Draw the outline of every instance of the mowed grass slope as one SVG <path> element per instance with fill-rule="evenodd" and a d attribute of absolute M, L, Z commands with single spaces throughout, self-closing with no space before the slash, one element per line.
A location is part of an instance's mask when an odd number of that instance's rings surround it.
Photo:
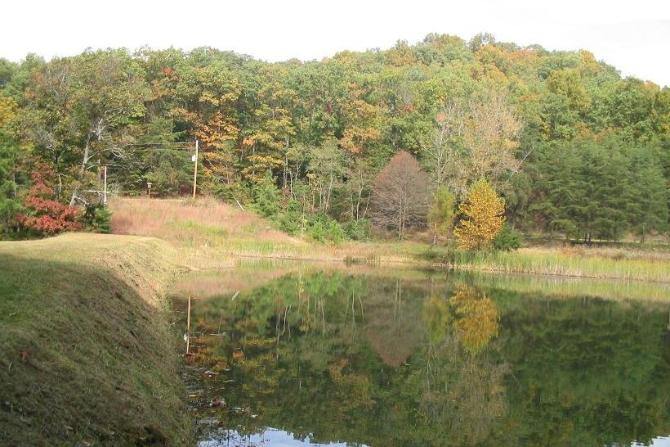
<path fill-rule="evenodd" d="M 21 446 L 62 445 L 182 445 L 188 442 L 189 426 L 182 404 L 174 336 L 170 331 L 163 299 L 164 286 L 175 270 L 168 245 L 156 239 L 107 235 L 69 234 L 54 238 L 36 241 L 0 242 L 0 431 L 0 444 Z"/>

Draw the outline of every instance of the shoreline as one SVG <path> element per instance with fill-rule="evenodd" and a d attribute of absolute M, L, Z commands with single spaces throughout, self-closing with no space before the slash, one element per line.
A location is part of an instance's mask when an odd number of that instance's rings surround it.
<path fill-rule="evenodd" d="M 504 282 L 507 276 L 562 279 L 625 283 L 634 288 L 670 285 L 670 257 L 621 259 L 565 253 L 559 249 L 523 249 L 519 252 L 475 257 L 473 262 L 438 263 L 421 257 L 431 246 L 412 243 L 357 243 L 335 247 L 302 242 L 300 252 L 256 252 L 249 250 L 232 253 L 222 244 L 196 248 L 152 237 L 70 233 L 51 238 L 30 241 L 0 242 L 0 257 L 5 268 L 0 274 L 0 325 L 7 338 L 0 343 L 0 383 L 11 409 L 0 413 L 0 420 L 10 442 L 18 444 L 39 444 L 45 442 L 94 442 L 104 445 L 152 440 L 177 440 L 166 445 L 181 445 L 190 439 L 190 423 L 184 410 L 183 384 L 179 374 L 178 336 L 171 321 L 168 292 L 180 277 L 191 272 L 234 267 L 239 260 L 277 262 L 334 263 L 349 267 L 398 269 L 431 270 L 491 274 L 494 279 Z M 47 388 L 57 411 L 37 405 L 45 399 L 43 386 Z M 24 426 L 27 414 L 44 430 L 32 431 Z M 665 302 L 662 289 L 649 299 Z M 652 264 L 657 270 L 644 276 L 639 273 Z M 525 270 L 513 269 L 514 257 Z M 555 268 L 563 260 L 566 264 L 561 271 Z M 644 299 L 646 289 L 641 288 L 639 299 Z M 541 264 L 550 257 L 552 263 Z"/>

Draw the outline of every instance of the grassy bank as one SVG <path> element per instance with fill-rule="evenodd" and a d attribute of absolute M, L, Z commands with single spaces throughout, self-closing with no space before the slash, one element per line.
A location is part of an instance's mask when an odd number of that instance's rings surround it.
<path fill-rule="evenodd" d="M 454 266 L 459 269 L 503 273 L 521 273 L 573 277 L 580 277 L 606 279 L 618 279 L 639 281 L 670 282 L 670 253 L 662 252 L 616 249 L 540 247 L 530 247 L 511 252 L 498 252 L 460 255 L 454 258 Z"/>
<path fill-rule="evenodd" d="M 180 250 L 182 262 L 192 268 L 215 268 L 230 265 L 232 259 L 238 257 L 252 257 L 325 261 L 345 261 L 374 264 L 410 264 L 418 266 L 446 266 L 456 269 L 508 273 L 518 273 L 663 282 L 670 282 L 670 252 L 658 249 L 654 251 L 629 248 L 582 248 L 540 247 L 524 248 L 516 251 L 472 254 L 464 253 L 449 253 L 446 248 L 430 246 L 424 243 L 404 241 L 346 242 L 339 244 L 323 244 L 299 237 L 293 237 L 277 231 L 270 223 L 251 212 L 210 199 L 188 200 L 141 199 L 118 199 L 112 203 L 113 218 L 112 227 L 115 233 L 158 237 L 171 242 Z"/>
<path fill-rule="evenodd" d="M 36 241 L 0 243 L 0 397 L 0 438 L 4 445 L 181 445 L 187 441 L 189 426 L 182 407 L 174 334 L 170 332 L 163 299 L 165 286 L 175 271 L 170 245 L 156 239 L 135 237 L 80 234 L 69 234 L 50 239 Z"/>

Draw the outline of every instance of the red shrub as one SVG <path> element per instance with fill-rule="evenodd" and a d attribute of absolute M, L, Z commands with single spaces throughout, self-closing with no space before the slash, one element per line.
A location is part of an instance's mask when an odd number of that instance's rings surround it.
<path fill-rule="evenodd" d="M 79 212 L 77 208 L 63 204 L 51 198 L 55 196 L 53 187 L 48 184 L 47 177 L 53 176 L 53 171 L 47 165 L 38 165 L 36 170 L 32 173 L 31 177 L 33 184 L 23 201 L 24 205 L 28 212 L 17 216 L 17 221 L 24 229 L 44 234 L 52 235 L 64 231 L 81 229 L 81 225 L 77 220 Z"/>

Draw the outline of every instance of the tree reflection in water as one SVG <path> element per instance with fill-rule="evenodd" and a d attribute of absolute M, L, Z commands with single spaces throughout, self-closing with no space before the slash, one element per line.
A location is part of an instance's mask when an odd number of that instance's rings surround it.
<path fill-rule="evenodd" d="M 418 275 L 403 279 L 321 272 L 313 274 L 290 274 L 232 299 L 228 296 L 200 301 L 194 308 L 195 329 L 198 333 L 192 378 L 192 401 L 197 409 L 200 439 L 214 445 L 251 445 L 272 426 L 275 434 L 295 439 L 298 445 L 337 443 L 374 446 L 529 445 L 624 445 L 670 433 L 670 349 L 666 339 L 667 305 L 617 302 L 591 298 L 549 298 L 475 285 L 466 278 L 450 282 Z M 234 432 L 237 442 L 230 444 Z"/>

